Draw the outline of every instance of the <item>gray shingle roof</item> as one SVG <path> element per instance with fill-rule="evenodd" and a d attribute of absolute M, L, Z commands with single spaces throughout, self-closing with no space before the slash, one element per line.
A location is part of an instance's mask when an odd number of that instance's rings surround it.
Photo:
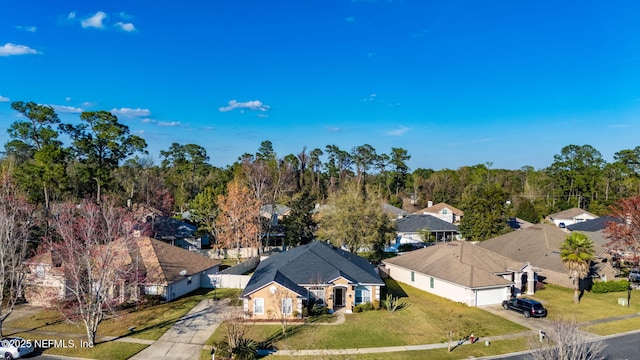
<path fill-rule="evenodd" d="M 260 263 L 243 292 L 241 296 L 245 296 L 271 283 L 276 282 L 302 295 L 307 293 L 301 285 L 314 284 L 326 284 L 339 277 L 343 277 L 355 284 L 359 283 L 384 286 L 383 282 L 372 265 L 367 260 L 349 252 L 336 248 L 324 242 L 315 241 L 309 244 L 293 248 L 285 252 L 273 255 Z"/>
<path fill-rule="evenodd" d="M 458 231 L 458 227 L 452 224 L 431 215 L 409 215 L 395 221 L 396 231 L 401 232 L 417 232 L 422 229 L 427 228 L 433 231 Z"/>
<path fill-rule="evenodd" d="M 575 231 L 594 232 L 602 230 L 607 227 L 609 222 L 614 222 L 621 223 L 621 219 L 608 216 L 604 216 L 567 226 L 568 230 Z"/>
<path fill-rule="evenodd" d="M 384 260 L 384 263 L 391 264 L 467 287 L 472 288 L 509 285 L 511 282 L 497 275 L 499 273 L 504 273 L 509 270 L 516 271 L 522 268 L 525 264 L 521 262 L 517 262 L 468 242 L 462 241 L 455 241 L 446 243 L 441 243 L 422 249 L 413 251 L 400 256 Z"/>

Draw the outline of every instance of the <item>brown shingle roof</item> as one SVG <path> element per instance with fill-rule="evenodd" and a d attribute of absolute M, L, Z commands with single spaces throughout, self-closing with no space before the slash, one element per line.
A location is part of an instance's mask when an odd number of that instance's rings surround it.
<path fill-rule="evenodd" d="M 212 259 L 194 252 L 182 249 L 164 242 L 147 237 L 142 237 L 137 239 L 139 249 L 141 258 L 146 269 L 146 276 L 144 282 L 148 284 L 154 284 L 165 285 L 185 277 L 179 273 L 184 269 L 187 275 L 191 275 L 210 268 L 220 264 L 220 261 Z"/>
<path fill-rule="evenodd" d="M 532 265 L 540 268 L 562 272 L 566 271 L 563 263 L 560 257 L 560 249 L 568 234 L 567 232 L 553 225 L 547 224 L 537 224 L 537 225 L 508 233 L 482 242 L 477 245 L 479 246 L 507 257 L 516 261 L 525 262 L 530 262 Z M 601 247 L 597 245 L 593 245 L 596 254 L 601 252 Z"/>
<path fill-rule="evenodd" d="M 422 249 L 410 252 L 397 257 L 384 260 L 385 263 L 392 264 L 427 275 L 471 288 L 485 287 L 490 286 L 508 285 L 513 283 L 495 274 L 522 268 L 525 264 L 514 261 L 468 242 L 459 241 L 441 243 Z"/>
<path fill-rule="evenodd" d="M 440 212 L 443 208 L 447 208 L 451 210 L 455 215 L 459 216 L 463 216 L 464 212 L 452 206 L 442 202 L 415 212 L 414 213 L 414 214 L 435 213 L 440 213 Z"/>

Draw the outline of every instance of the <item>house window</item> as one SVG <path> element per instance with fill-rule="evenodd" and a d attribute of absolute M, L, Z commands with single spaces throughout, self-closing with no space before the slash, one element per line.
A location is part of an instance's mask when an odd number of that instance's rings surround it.
<path fill-rule="evenodd" d="M 411 282 L 414 282 L 415 280 L 415 274 L 412 270 L 411 275 Z"/>
<path fill-rule="evenodd" d="M 254 314 L 260 315 L 264 314 L 264 299 L 262 298 L 257 298 L 255 299 L 254 300 Z"/>
<path fill-rule="evenodd" d="M 309 290 L 312 296 L 316 303 L 323 305 L 325 304 L 325 288 L 323 287 L 310 287 Z"/>
<path fill-rule="evenodd" d="M 145 294 L 148 295 L 157 295 L 159 294 L 159 290 L 157 285 L 148 285 L 150 286 L 145 286 L 144 291 Z"/>
<path fill-rule="evenodd" d="M 447 215 L 448 214 L 448 210 L 446 209 L 442 209 L 442 212 L 440 212 L 444 215 Z"/>
<path fill-rule="evenodd" d="M 281 302 L 281 310 L 283 315 L 288 315 L 292 314 L 293 304 L 293 299 L 291 298 L 283 298 Z"/>
<path fill-rule="evenodd" d="M 43 278 L 45 275 L 45 266 L 43 265 L 37 265 L 35 271 L 35 273 L 36 277 L 41 278 Z"/>
<path fill-rule="evenodd" d="M 432 277 L 430 277 L 430 288 L 432 288 L 433 290 L 434 286 L 434 278 Z"/>
<path fill-rule="evenodd" d="M 371 302 L 371 296 L 369 288 L 365 286 L 357 286 L 355 290 L 355 304 L 367 303 Z"/>

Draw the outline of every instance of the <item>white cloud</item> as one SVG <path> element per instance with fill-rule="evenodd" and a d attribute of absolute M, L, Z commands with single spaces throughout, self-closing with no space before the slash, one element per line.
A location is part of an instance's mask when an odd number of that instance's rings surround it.
<path fill-rule="evenodd" d="M 76 13 L 74 12 L 70 12 L 67 17 L 68 20 L 72 20 L 76 18 Z"/>
<path fill-rule="evenodd" d="M 25 31 L 30 32 L 35 32 L 37 31 L 37 27 L 33 26 L 20 26 L 20 25 L 15 27 L 16 29 Z"/>
<path fill-rule="evenodd" d="M 65 101 L 67 101 L 67 102 L 72 100 L 72 98 L 71 97 L 67 97 L 66 96 Z"/>
<path fill-rule="evenodd" d="M 110 112 L 115 115 L 129 117 L 146 117 L 150 115 L 151 114 L 150 110 L 146 109 L 136 108 L 137 109 L 128 108 L 124 108 L 124 107 L 119 109 L 113 108 Z"/>
<path fill-rule="evenodd" d="M 264 111 L 268 111 L 270 107 L 258 100 L 249 101 L 245 102 L 239 102 L 236 100 L 232 100 L 228 102 L 228 106 L 218 108 L 222 112 L 227 112 L 236 109 L 244 109 Z"/>
<path fill-rule="evenodd" d="M 96 28 L 104 28 L 104 26 L 103 22 L 107 17 L 106 13 L 102 12 L 103 11 L 98 11 L 96 14 L 88 18 L 81 21 L 81 25 L 83 28 L 87 28 L 91 27 Z"/>
<path fill-rule="evenodd" d="M 5 96 L 0 95 L 0 102 L 8 102 L 11 100 L 7 97 L 3 97 Z"/>
<path fill-rule="evenodd" d="M 131 23 L 129 23 L 117 22 L 116 25 L 118 27 L 122 30 L 128 32 L 132 32 L 136 30 L 135 26 Z"/>
<path fill-rule="evenodd" d="M 124 20 L 128 20 L 134 18 L 133 16 L 123 11 L 122 11 L 118 14 L 120 18 Z"/>
<path fill-rule="evenodd" d="M 56 112 L 63 113 L 80 113 L 84 111 L 83 109 L 75 107 L 60 105 L 51 105 L 49 106 L 53 107 Z"/>
<path fill-rule="evenodd" d="M 94 106 L 94 103 L 90 102 L 84 102 L 83 101 L 82 106 L 86 108 Z"/>
<path fill-rule="evenodd" d="M 410 130 L 409 128 L 402 126 L 401 125 L 398 129 L 387 131 L 387 135 L 396 136 L 401 136 L 405 134 L 408 130 Z"/>
<path fill-rule="evenodd" d="M 157 123 L 159 126 L 170 127 L 172 127 L 179 126 L 181 123 L 177 121 L 165 122 L 162 121 Z"/>
<path fill-rule="evenodd" d="M 23 45 L 18 45 L 11 43 L 7 43 L 0 47 L 0 56 L 24 55 L 33 54 L 40 54 L 40 52 L 27 46 Z"/>
<path fill-rule="evenodd" d="M 337 127 L 326 127 L 327 131 L 332 132 L 338 132 L 342 131 L 342 129 Z"/>

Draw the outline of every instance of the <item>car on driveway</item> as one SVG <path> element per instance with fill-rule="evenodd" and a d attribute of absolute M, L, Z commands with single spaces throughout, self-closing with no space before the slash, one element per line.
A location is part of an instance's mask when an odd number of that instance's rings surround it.
<path fill-rule="evenodd" d="M 30 340 L 26 340 L 22 338 L 16 337 L 8 337 L 0 339 L 0 355 L 5 359 L 11 360 L 20 358 L 34 351 L 34 346 Z"/>
<path fill-rule="evenodd" d="M 512 299 L 502 301 L 502 305 L 505 310 L 512 310 L 520 312 L 527 318 L 532 317 L 547 317 L 547 311 L 541 303 L 537 301 L 525 298 L 510 298 Z"/>

